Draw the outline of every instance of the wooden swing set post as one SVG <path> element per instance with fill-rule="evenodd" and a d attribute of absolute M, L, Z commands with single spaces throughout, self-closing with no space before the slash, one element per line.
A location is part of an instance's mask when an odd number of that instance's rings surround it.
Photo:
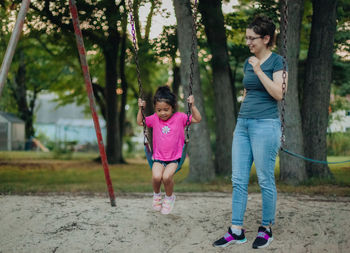
<path fill-rule="evenodd" d="M 72 17 L 76 40 L 80 58 L 81 65 L 83 73 L 91 111 L 97 137 L 100 154 L 103 167 L 108 190 L 111 203 L 111 206 L 116 206 L 116 203 L 114 193 L 110 176 L 108 163 L 100 127 L 96 110 L 96 106 L 93 93 L 92 85 L 87 62 L 86 57 L 86 52 L 81 31 L 78 17 L 78 13 L 75 0 L 69 0 L 69 6 Z"/>
<path fill-rule="evenodd" d="M 0 97 L 1 97 L 3 86 L 4 88 L 5 83 L 8 73 L 13 57 L 19 38 L 23 29 L 24 21 L 30 4 L 30 0 L 23 0 L 20 8 L 13 32 L 10 39 L 1 67 L 0 72 Z"/>

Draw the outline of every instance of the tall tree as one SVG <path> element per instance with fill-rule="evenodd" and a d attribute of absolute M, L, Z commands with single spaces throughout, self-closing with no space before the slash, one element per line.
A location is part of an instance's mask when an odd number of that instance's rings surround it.
<path fill-rule="evenodd" d="M 118 26 L 125 15 L 121 15 L 126 11 L 125 5 L 125 1 L 121 1 L 117 4 L 113 1 L 102 0 L 97 2 L 85 1 L 77 1 L 83 35 L 86 40 L 87 47 L 95 45 L 103 53 L 105 70 L 104 81 L 100 80 L 94 83 L 94 91 L 102 91 L 98 96 L 105 102 L 98 105 L 105 107 L 101 109 L 105 116 L 107 132 L 106 145 L 106 154 L 110 163 L 114 163 L 123 162 L 122 151 L 122 147 L 120 139 L 120 127 L 119 114 L 117 105 L 118 103 L 116 91 L 118 77 L 120 77 L 118 70 L 118 59 L 121 40 L 121 32 Z M 67 7 L 67 1 L 62 0 L 58 1 L 54 4 L 49 0 L 37 2 L 32 2 L 30 7 L 34 12 L 33 18 L 30 20 L 33 24 L 33 29 L 44 31 L 52 35 L 60 36 L 65 35 L 65 38 L 73 38 L 73 28 L 68 8 Z M 74 41 L 71 46 L 75 46 Z M 100 88 L 95 88 L 97 84 Z"/>
<path fill-rule="evenodd" d="M 28 28 L 22 35 L 15 52 L 8 76 L 5 88 L 6 93 L 1 97 L 1 104 L 2 110 L 14 113 L 25 122 L 25 134 L 27 139 L 36 135 L 34 127 L 36 99 L 40 92 L 54 88 L 57 84 L 65 82 L 63 73 L 67 71 L 68 66 L 62 63 L 61 59 L 70 54 L 64 54 L 63 46 L 51 42 L 48 35 L 34 32 L 29 32 Z M 1 52 L 5 52 L 9 41 L 9 37 L 13 31 L 8 27 L 11 27 L 12 19 L 17 14 L 12 11 L 18 6 L 13 2 L 7 1 L 3 1 L 2 7 L 0 13 L 4 17 L 0 22 L 0 44 Z M 25 20 L 31 19 L 30 13 Z M 27 26 L 31 27 L 26 23 Z"/>
<path fill-rule="evenodd" d="M 288 75 L 288 91 L 285 100 L 285 112 L 284 116 L 285 128 L 285 134 L 286 140 L 283 147 L 299 154 L 303 154 L 303 137 L 301 123 L 301 119 L 298 89 L 298 66 L 300 46 L 300 32 L 303 10 L 304 0 L 297 0 L 293 1 L 282 1 L 281 10 L 281 30 L 279 47 L 282 54 L 286 54 L 283 50 L 285 44 L 287 51 Z M 280 179 L 284 182 L 294 184 L 300 183 L 307 178 L 304 160 L 293 157 L 283 152 L 280 152 Z M 287 41 L 284 41 L 285 36 L 283 27 L 287 21 L 287 34 L 286 35 Z M 284 9 L 287 2 L 288 6 L 287 20 L 285 14 Z"/>
<path fill-rule="evenodd" d="M 332 68 L 334 44 L 334 37 L 336 29 L 336 12 L 337 0 L 312 0 L 313 6 L 312 24 L 306 68 L 305 80 L 303 90 L 302 119 L 302 123 L 304 138 L 304 147 L 305 155 L 314 159 L 321 160 L 327 160 L 326 131 L 327 132 L 330 95 L 330 89 L 332 77 Z M 329 167 L 325 164 L 313 163 L 307 162 L 307 172 L 309 177 L 316 177 L 323 178 L 332 176 Z"/>
<path fill-rule="evenodd" d="M 200 124 L 196 124 L 191 127 L 189 152 L 190 162 L 190 167 L 189 180 L 194 181 L 208 181 L 214 177 L 214 169 L 210 145 L 209 132 L 207 124 L 207 120 L 204 109 L 204 101 L 201 89 L 198 63 L 197 46 L 197 40 L 193 35 L 192 30 L 194 23 L 192 17 L 191 5 L 189 0 L 174 0 L 173 2 L 175 9 L 175 13 L 177 21 L 178 40 L 181 62 L 180 70 L 181 82 L 184 88 L 185 99 L 189 89 L 188 83 L 190 79 L 190 74 L 191 52 L 192 44 L 194 41 L 195 47 L 193 73 L 193 92 L 197 106 L 202 116 L 202 120 Z"/>
<path fill-rule="evenodd" d="M 25 135 L 27 140 L 34 135 L 33 117 L 34 113 L 34 109 L 37 95 L 41 90 L 41 86 L 35 86 L 31 93 L 29 88 L 28 90 L 27 77 L 26 79 L 27 65 L 24 53 L 22 49 L 20 48 L 17 53 L 19 57 L 19 62 L 17 72 L 12 80 L 8 79 L 9 86 L 13 96 L 17 104 L 18 112 L 19 117 L 25 122 Z"/>
<path fill-rule="evenodd" d="M 215 100 L 216 143 L 215 158 L 216 172 L 219 174 L 228 175 L 232 172 L 231 145 L 232 147 L 233 130 L 235 125 L 236 101 L 235 87 L 231 86 L 232 78 L 228 54 L 226 33 L 222 9 L 221 0 L 201 0 L 199 3 L 199 9 L 202 15 L 202 19 L 205 27 L 205 32 L 212 57 L 211 62 Z"/>

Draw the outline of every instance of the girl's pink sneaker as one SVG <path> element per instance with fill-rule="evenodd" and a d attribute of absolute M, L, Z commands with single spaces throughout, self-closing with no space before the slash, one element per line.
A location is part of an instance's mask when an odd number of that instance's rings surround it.
<path fill-rule="evenodd" d="M 170 197 L 165 196 L 167 197 L 165 197 L 162 205 L 161 212 L 163 214 L 169 214 L 172 210 L 173 209 L 176 197 L 174 194 Z"/>
<path fill-rule="evenodd" d="M 158 195 L 153 195 L 153 203 L 152 205 L 154 210 L 156 211 L 160 211 L 162 207 L 162 198 L 160 194 Z"/>

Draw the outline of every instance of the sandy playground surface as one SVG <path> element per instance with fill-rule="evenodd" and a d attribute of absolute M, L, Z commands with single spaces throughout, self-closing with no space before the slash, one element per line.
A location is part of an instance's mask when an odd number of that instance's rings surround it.
<path fill-rule="evenodd" d="M 274 240 L 268 248 L 259 250 L 252 249 L 251 245 L 256 235 L 261 215 L 261 195 L 256 193 L 249 195 L 245 223 L 247 243 L 242 245 L 232 245 L 224 249 L 213 248 L 211 244 L 225 233 L 230 223 L 231 213 L 231 194 L 221 193 L 179 193 L 172 214 L 163 215 L 151 209 L 151 194 L 130 194 L 116 197 L 117 208 L 110 206 L 108 197 L 95 196 L 64 196 L 60 195 L 40 196 L 0 196 L 0 253 L 15 252 L 65 252 L 149 252 L 154 253 L 172 252 L 176 253 L 207 252 L 319 252 L 350 252 L 350 198 L 337 198 L 297 195 L 279 194 L 276 218 L 276 224 L 273 229 L 274 235 Z"/>

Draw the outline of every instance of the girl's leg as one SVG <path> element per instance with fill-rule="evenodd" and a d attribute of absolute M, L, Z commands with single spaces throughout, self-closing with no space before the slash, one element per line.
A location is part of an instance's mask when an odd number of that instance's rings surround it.
<path fill-rule="evenodd" d="M 163 173 L 162 179 L 163 179 L 164 186 L 166 194 L 166 196 L 172 196 L 174 187 L 174 184 L 173 177 L 177 168 L 178 164 L 176 163 L 169 163 L 166 167 Z"/>
<path fill-rule="evenodd" d="M 166 194 L 166 195 L 163 202 L 161 212 L 163 214 L 169 214 L 172 210 L 173 209 L 176 197 L 173 194 L 173 190 L 174 186 L 173 177 L 176 170 L 178 164 L 176 163 L 169 163 L 166 167 L 163 173 L 163 181 Z"/>
<path fill-rule="evenodd" d="M 158 162 L 154 162 L 152 168 L 152 184 L 154 193 L 160 193 L 160 189 L 163 175 L 164 170 L 164 166 L 160 163 Z"/>
<path fill-rule="evenodd" d="M 248 194 L 248 189 L 249 177 L 253 159 L 252 155 L 250 139 L 248 132 L 247 123 L 247 119 L 238 118 L 234 134 L 232 148 L 232 183 L 233 187 L 232 200 L 232 222 L 233 228 L 240 229 L 243 225 L 244 214 L 246 209 L 247 200 Z"/>
<path fill-rule="evenodd" d="M 275 214 L 277 198 L 277 191 L 276 189 L 274 171 L 276 158 L 280 145 L 281 132 L 279 119 L 258 119 L 256 120 L 252 120 L 250 127 L 251 131 L 250 131 L 254 161 L 261 190 L 262 196 L 262 226 L 266 226 L 273 225 L 275 221 Z"/>

